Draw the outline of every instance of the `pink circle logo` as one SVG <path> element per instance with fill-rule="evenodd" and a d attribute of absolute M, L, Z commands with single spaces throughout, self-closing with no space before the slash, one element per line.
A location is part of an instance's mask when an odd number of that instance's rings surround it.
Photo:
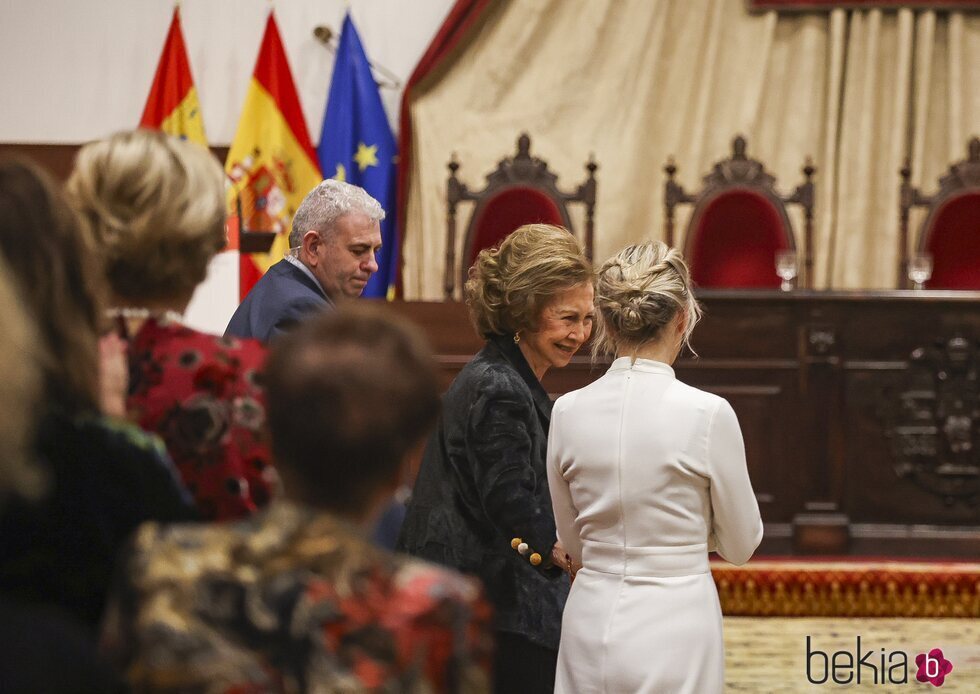
<path fill-rule="evenodd" d="M 919 682 L 928 682 L 937 687 L 942 686 L 947 675 L 952 671 L 953 667 L 952 663 L 944 657 L 942 650 L 938 648 L 934 648 L 927 653 L 921 653 L 915 657 L 915 662 L 918 667 L 916 678 Z"/>

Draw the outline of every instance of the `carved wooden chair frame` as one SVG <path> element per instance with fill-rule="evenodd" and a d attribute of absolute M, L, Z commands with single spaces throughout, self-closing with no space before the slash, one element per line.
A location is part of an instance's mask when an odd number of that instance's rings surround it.
<path fill-rule="evenodd" d="M 704 176 L 702 189 L 696 193 L 687 193 L 675 179 L 677 168 L 673 157 L 669 157 L 664 170 L 667 174 L 665 189 L 666 227 L 666 243 L 673 248 L 675 240 L 675 207 L 680 204 L 694 204 L 695 208 L 685 235 L 685 257 L 692 251 L 692 230 L 697 229 L 702 214 L 712 200 L 718 196 L 736 189 L 746 189 L 762 196 L 771 202 L 779 214 L 789 234 L 790 248 L 797 250 L 795 234 L 786 211 L 786 204 L 799 204 L 804 211 L 803 256 L 798 286 L 805 288 L 812 285 L 812 266 L 813 262 L 812 239 L 814 196 L 813 176 L 816 170 L 810 158 L 806 158 L 802 171 L 804 180 L 791 195 L 783 196 L 775 188 L 775 178 L 766 171 L 762 162 L 746 156 L 746 139 L 739 134 L 732 142 L 732 157 L 716 162 L 711 173 Z"/>
<path fill-rule="evenodd" d="M 911 185 L 911 162 L 908 156 L 899 172 L 902 180 L 900 191 L 900 255 L 897 288 L 909 288 L 908 274 L 909 252 L 908 248 L 910 211 L 912 207 L 929 207 L 929 212 L 920 227 L 916 246 L 920 253 L 928 248 L 929 237 L 936 214 L 947 200 L 966 191 L 975 190 L 980 191 L 980 137 L 973 137 L 968 142 L 966 159 L 951 164 L 948 173 L 939 178 L 939 189 L 934 195 L 926 195 L 918 188 Z"/>
<path fill-rule="evenodd" d="M 530 155 L 530 136 L 522 132 L 517 141 L 516 155 L 500 160 L 495 170 L 487 176 L 487 183 L 481 190 L 473 191 L 456 176 L 460 165 L 454 152 L 448 166 L 450 173 L 447 183 L 447 236 L 444 287 L 445 300 L 454 300 L 457 279 L 461 287 L 466 282 L 468 267 L 456 268 L 457 208 L 460 202 L 476 202 L 466 229 L 463 247 L 464 255 L 474 242 L 475 225 L 487 203 L 499 193 L 511 188 L 533 188 L 551 198 L 558 207 L 563 225 L 574 234 L 567 207 L 570 202 L 583 203 L 585 210 L 585 223 L 583 243 L 588 257 L 592 257 L 594 229 L 594 213 L 596 194 L 595 172 L 598 167 L 592 154 L 586 164 L 587 179 L 572 192 L 562 191 L 557 184 L 557 175 L 550 171 L 546 162 Z"/>

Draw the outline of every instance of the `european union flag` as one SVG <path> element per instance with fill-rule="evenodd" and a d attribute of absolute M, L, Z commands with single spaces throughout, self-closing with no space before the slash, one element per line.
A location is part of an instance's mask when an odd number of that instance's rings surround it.
<path fill-rule="evenodd" d="M 366 297 L 386 297 L 394 287 L 398 254 L 395 228 L 396 142 L 385 113 L 377 85 L 357 31 L 348 12 L 343 24 L 317 154 L 323 175 L 361 186 L 381 203 L 386 212 L 386 218 L 381 222 L 382 248 L 377 259 L 379 270 L 372 276 L 363 293 Z"/>

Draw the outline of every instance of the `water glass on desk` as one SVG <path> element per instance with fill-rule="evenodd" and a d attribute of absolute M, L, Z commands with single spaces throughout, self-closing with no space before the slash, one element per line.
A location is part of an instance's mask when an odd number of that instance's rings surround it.
<path fill-rule="evenodd" d="M 931 277 L 933 269 L 933 259 L 931 255 L 923 253 L 914 255 L 910 260 L 908 266 L 908 277 L 913 283 L 914 290 L 922 290 L 925 284 Z"/>
<path fill-rule="evenodd" d="M 793 281 L 796 277 L 798 272 L 797 265 L 797 253 L 793 250 L 782 250 L 776 252 L 775 259 L 776 273 L 781 279 L 781 291 L 789 291 L 793 289 Z"/>

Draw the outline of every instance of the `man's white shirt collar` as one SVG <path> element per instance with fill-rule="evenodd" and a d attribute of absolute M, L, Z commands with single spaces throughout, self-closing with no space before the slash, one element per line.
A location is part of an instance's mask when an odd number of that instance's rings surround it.
<path fill-rule="evenodd" d="M 328 302 L 332 304 L 333 302 L 323 289 L 319 281 L 309 268 L 298 258 L 288 253 L 284 256 L 284 260 L 298 268 L 308 276 L 314 283 L 320 292 Z"/>

